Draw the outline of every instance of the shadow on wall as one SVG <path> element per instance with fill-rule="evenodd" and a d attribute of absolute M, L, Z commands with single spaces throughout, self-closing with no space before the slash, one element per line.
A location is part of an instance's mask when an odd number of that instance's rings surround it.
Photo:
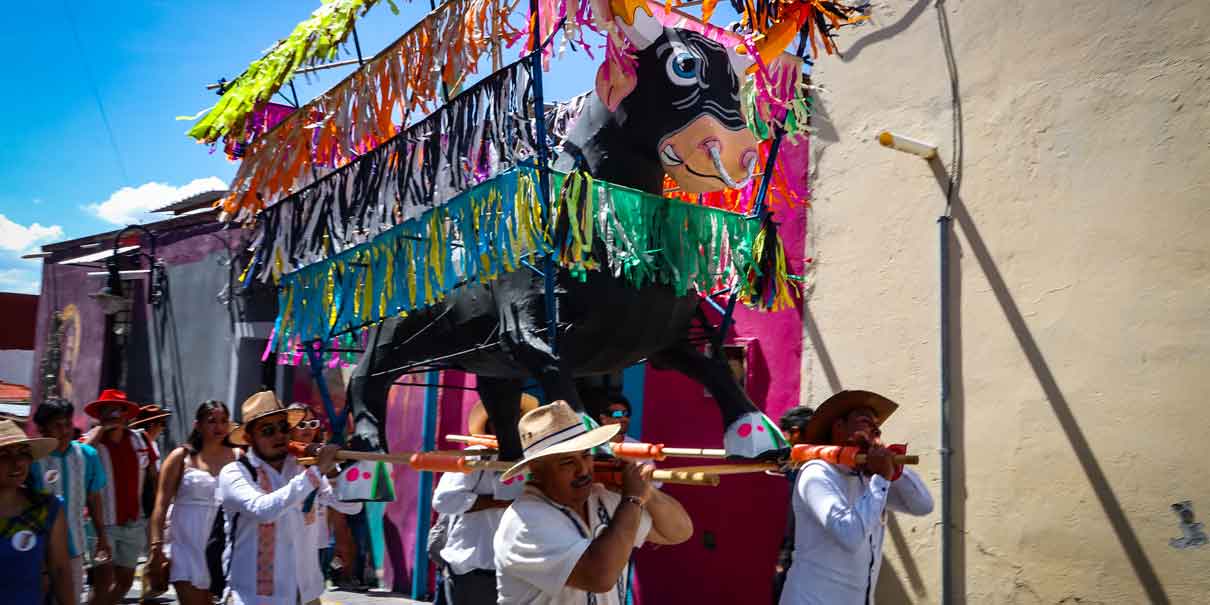
<path fill-rule="evenodd" d="M 876 31 L 862 37 L 846 48 L 842 53 L 838 53 L 842 61 L 848 63 L 855 59 L 861 52 L 865 48 L 887 40 L 897 35 L 905 30 L 921 16 L 932 0 L 918 0 L 898 21 L 893 24 L 885 27 L 881 27 Z"/>
<path fill-rule="evenodd" d="M 953 201 L 952 216 L 968 242 L 969 249 L 985 276 L 1063 431 L 1130 563 L 1140 584 L 1151 603 L 1166 604 L 1170 601 L 1150 561 L 1147 557 L 1109 482 L 1023 317 L 971 216 L 961 198 L 956 196 Z M 940 161 L 928 162 L 943 192 L 950 182 L 950 175 Z M 961 410 L 961 375 L 959 371 L 953 382 L 957 386 L 954 410 Z M 955 427 L 961 427 L 960 411 L 951 424 Z M 957 450 L 961 452 L 961 440 L 955 440 Z M 955 331 L 954 340 L 960 345 L 960 336 Z M 955 529 L 955 536 L 961 539 L 962 531 Z M 954 316 L 954 326 L 960 326 L 961 322 Z M 956 520 L 956 528 L 964 527 Z M 958 482 L 965 475 L 957 474 Z M 959 461 L 963 458 L 958 455 L 953 460 Z M 957 573 L 956 579 L 965 574 Z M 955 595 L 965 594 L 956 590 Z"/>

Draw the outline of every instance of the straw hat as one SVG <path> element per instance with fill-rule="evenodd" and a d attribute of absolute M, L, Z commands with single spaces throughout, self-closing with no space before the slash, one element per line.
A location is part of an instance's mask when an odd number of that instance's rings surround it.
<path fill-rule="evenodd" d="M 33 459 L 41 459 L 50 454 L 58 446 L 58 440 L 53 438 L 30 438 L 20 427 L 16 422 L 8 419 L 0 420 L 0 448 L 16 445 L 27 444 L 30 448 Z"/>
<path fill-rule="evenodd" d="M 284 407 L 272 391 L 261 391 L 246 399 L 241 406 L 241 412 L 242 424 L 231 431 L 228 439 L 233 443 L 239 445 L 250 445 L 246 438 L 245 429 L 258 419 L 278 414 L 284 414 L 288 423 L 292 427 L 305 418 L 305 411 L 301 409 L 291 409 Z"/>
<path fill-rule="evenodd" d="M 486 409 L 482 401 L 477 401 L 468 413 L 467 428 L 468 432 L 472 434 L 486 434 L 486 426 L 489 419 Z M 539 403 L 536 397 L 526 393 L 522 393 L 520 401 L 520 415 L 523 416 L 529 412 L 539 407 Z"/>
<path fill-rule="evenodd" d="M 845 390 L 835 394 L 818 406 L 808 422 L 801 430 L 800 437 L 805 443 L 820 444 L 829 442 L 831 428 L 835 421 L 845 416 L 854 409 L 867 408 L 873 410 L 879 427 L 898 408 L 898 404 L 885 397 L 872 392 L 861 390 Z"/>
<path fill-rule="evenodd" d="M 171 412 L 155 404 L 141 406 L 136 420 L 130 423 L 130 428 L 135 428 L 166 417 L 170 416 Z"/>
<path fill-rule="evenodd" d="M 117 389 L 105 389 L 101 393 L 98 399 L 86 405 L 84 409 L 85 413 L 94 418 L 100 420 L 100 408 L 109 405 L 117 405 L 126 408 L 126 419 L 131 419 L 138 415 L 141 409 L 136 403 L 129 401 L 125 392 Z"/>
<path fill-rule="evenodd" d="M 520 419 L 518 426 L 524 458 L 512 466 L 500 478 L 505 481 L 523 472 L 528 465 L 535 460 L 550 456 L 585 451 L 610 441 L 620 429 L 620 425 L 605 425 L 589 431 L 580 417 L 565 401 L 557 401 L 529 412 Z"/>

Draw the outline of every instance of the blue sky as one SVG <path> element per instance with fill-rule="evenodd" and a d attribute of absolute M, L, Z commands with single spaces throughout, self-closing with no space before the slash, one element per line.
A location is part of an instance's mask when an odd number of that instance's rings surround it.
<path fill-rule="evenodd" d="M 18 259 L 43 244 L 117 228 L 147 218 L 146 210 L 228 182 L 236 169 L 219 150 L 214 153 L 183 135 L 189 124 L 174 117 L 194 114 L 218 99 L 203 86 L 224 76 L 230 79 L 319 6 L 319 0 L 211 1 L 207 2 L 147 1 L 52 0 L 17 4 L 5 12 L 10 25 L 0 30 L 0 42 L 8 50 L 7 127 L 0 129 L 0 276 L 0 291 L 37 292 L 39 262 Z M 358 23 L 358 34 L 367 57 L 393 41 L 430 9 L 427 1 L 397 3 L 402 11 L 396 16 L 385 3 L 375 7 Z M 588 89 L 596 66 L 580 53 L 560 60 L 546 79 L 547 98 L 566 98 Z M 295 82 L 304 101 L 335 84 L 349 70 L 337 69 Z M 98 98 L 111 126 L 113 142 L 104 125 Z"/>

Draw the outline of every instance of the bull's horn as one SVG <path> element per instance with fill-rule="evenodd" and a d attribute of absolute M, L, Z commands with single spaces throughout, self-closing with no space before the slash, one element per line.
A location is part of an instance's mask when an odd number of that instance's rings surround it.
<path fill-rule="evenodd" d="M 645 0 L 609 0 L 610 9 L 622 32 L 639 51 L 651 45 L 661 34 L 663 30 L 663 24 L 656 18 Z"/>

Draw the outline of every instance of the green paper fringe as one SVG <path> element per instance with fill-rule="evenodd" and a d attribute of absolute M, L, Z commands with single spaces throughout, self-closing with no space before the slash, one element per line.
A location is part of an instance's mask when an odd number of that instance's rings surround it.
<path fill-rule="evenodd" d="M 262 58 L 252 62 L 244 72 L 229 84 L 215 107 L 210 110 L 186 134 L 200 142 L 211 144 L 228 134 L 238 139 L 242 136 L 246 117 L 260 104 L 267 101 L 294 76 L 294 72 L 302 66 L 336 59 L 340 47 L 352 31 L 356 19 L 372 8 L 380 0 L 324 0 L 322 6 L 314 11 L 310 18 L 298 24 L 288 37 L 278 43 Z M 395 15 L 399 12 L 394 0 L 385 0 Z"/>
<path fill-rule="evenodd" d="M 794 287 L 782 264 L 766 260 L 780 242 L 772 221 L 757 221 L 733 212 L 676 201 L 594 179 L 582 173 L 552 173 L 552 190 L 561 192 L 554 201 L 557 246 L 545 239 L 550 230 L 537 195 L 537 170 L 520 166 L 497 176 L 410 221 L 400 224 L 365 243 L 281 277 L 278 320 L 272 350 L 285 353 L 302 342 L 323 341 L 439 302 L 458 287 L 471 282 L 488 283 L 503 273 L 519 269 L 522 259 L 535 263 L 548 252 L 577 279 L 586 280 L 588 270 L 604 270 L 638 288 L 653 284 L 669 285 L 679 294 L 711 291 L 724 286 L 735 287 L 742 297 L 772 309 L 769 294 Z M 604 244 L 606 258 L 594 258 L 591 246 L 595 238 Z M 754 246 L 760 246 L 762 263 L 754 259 Z"/>

